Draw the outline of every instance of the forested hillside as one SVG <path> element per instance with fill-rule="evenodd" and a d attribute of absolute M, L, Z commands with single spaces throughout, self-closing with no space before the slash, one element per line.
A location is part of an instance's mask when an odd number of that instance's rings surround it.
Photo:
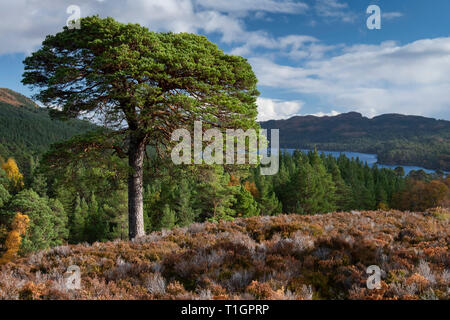
<path fill-rule="evenodd" d="M 66 122 L 51 120 L 46 110 L 41 108 L 28 98 L 18 93 L 8 89 L 0 88 L 0 155 L 4 158 L 13 157 L 18 163 L 22 171 L 26 174 L 30 173 L 35 164 L 37 157 L 47 151 L 50 145 L 55 142 L 65 140 L 75 135 L 96 128 L 88 122 L 79 120 L 73 120 Z"/>
<path fill-rule="evenodd" d="M 397 114 L 386 114 L 369 119 L 356 112 L 352 112 L 330 117 L 298 116 L 285 120 L 273 120 L 260 123 L 262 128 L 271 129 L 280 128 L 280 143 L 283 148 L 300 148 L 311 149 L 315 147 L 320 150 L 337 151 L 348 151 L 378 154 L 378 161 L 383 164 L 406 165 L 415 165 L 433 169 L 450 170 L 450 121 L 438 120 L 417 116 L 409 116 Z"/>

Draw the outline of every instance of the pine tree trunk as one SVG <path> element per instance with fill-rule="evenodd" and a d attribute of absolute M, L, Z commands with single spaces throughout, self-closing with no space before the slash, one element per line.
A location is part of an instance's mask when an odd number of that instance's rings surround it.
<path fill-rule="evenodd" d="M 129 162 L 130 170 L 128 180 L 128 201 L 129 223 L 129 236 L 130 240 L 145 235 L 143 209 L 143 163 L 145 152 L 145 144 L 143 139 L 137 138 L 131 135 L 130 139 L 129 154 Z"/>

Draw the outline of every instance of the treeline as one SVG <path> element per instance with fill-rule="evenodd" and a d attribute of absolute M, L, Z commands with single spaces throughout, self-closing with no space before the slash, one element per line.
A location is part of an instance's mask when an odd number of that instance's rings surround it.
<path fill-rule="evenodd" d="M 395 139 L 385 144 L 380 145 L 377 149 L 378 162 L 385 164 L 399 164 L 415 166 L 416 165 L 426 168 L 436 169 L 436 171 L 450 171 L 450 134 L 446 135 L 425 138 L 421 139 L 425 141 L 418 141 L 419 139 L 413 138 L 408 141 L 401 139 Z"/>
<path fill-rule="evenodd" d="M 397 192 L 403 187 L 404 179 L 402 175 L 392 170 L 372 168 L 358 159 L 350 159 L 343 155 L 336 159 L 332 156 L 319 155 L 317 151 L 313 151 L 306 154 L 296 151 L 293 155 L 283 154 L 280 160 L 281 162 L 279 174 L 270 178 L 277 196 L 283 204 L 283 212 L 304 214 L 337 211 L 345 211 L 357 209 L 373 210 L 379 208 L 387 208 L 392 206 L 393 194 Z"/>
<path fill-rule="evenodd" d="M 418 166 L 439 171 L 450 171 L 450 134 L 444 134 L 441 136 L 433 136 L 417 138 L 413 137 L 406 139 L 391 139 L 382 142 L 369 138 L 365 138 L 353 139 L 347 142 L 332 142 L 320 143 L 322 142 L 302 144 L 300 148 L 312 149 L 316 148 L 320 150 L 341 151 L 349 151 L 373 154 L 377 154 L 377 159 L 379 163 L 387 165 L 395 165 Z"/>
<path fill-rule="evenodd" d="M 371 167 L 357 159 L 350 159 L 342 155 L 338 158 L 312 151 L 307 154 L 301 152 L 285 153 L 280 156 L 280 170 L 275 176 L 261 176 L 259 168 L 215 166 L 175 166 L 157 156 L 154 151 L 148 150 L 146 161 L 144 202 L 146 232 L 181 226 L 187 226 L 195 222 L 229 220 L 239 217 L 274 215 L 282 213 L 315 214 L 338 211 L 398 208 L 404 210 L 423 210 L 441 205 L 449 205 L 450 178 L 413 171 L 405 178 L 402 168 L 394 170 Z M 70 164 L 61 165 L 53 159 L 58 150 L 54 148 L 44 158 L 39 168 L 34 171 L 29 179 L 24 179 L 13 159 L 1 162 L 0 177 L 0 243 L 5 243 L 11 225 L 18 212 L 29 217 L 29 226 L 22 242 L 20 252 L 26 253 L 65 243 L 93 242 L 128 238 L 128 223 L 126 175 L 128 168 L 125 160 L 112 153 L 106 158 L 94 154 L 88 157 L 71 157 Z M 6 251 L 7 247 L 2 247 L 0 251 Z"/>
<path fill-rule="evenodd" d="M 430 169 L 450 171 L 450 122 L 417 116 L 410 116 L 395 114 L 386 114 L 369 119 L 356 112 L 350 112 L 331 117 L 298 116 L 285 120 L 272 120 L 261 123 L 261 127 L 267 129 L 280 129 L 280 146 L 284 148 L 299 149 L 314 149 L 332 151 L 341 151 L 377 154 L 379 163 L 394 165 L 410 165 L 419 166 Z"/>

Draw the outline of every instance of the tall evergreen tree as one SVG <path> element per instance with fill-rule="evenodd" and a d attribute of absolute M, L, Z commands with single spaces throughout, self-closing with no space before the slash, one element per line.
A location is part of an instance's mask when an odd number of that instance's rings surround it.
<path fill-rule="evenodd" d="M 86 233 L 86 229 L 88 210 L 88 206 L 85 200 L 80 198 L 79 194 L 76 199 L 75 205 L 74 209 L 73 214 L 70 219 L 70 241 L 73 243 L 77 243 L 82 242 L 87 240 Z"/>
<path fill-rule="evenodd" d="M 206 217 L 216 221 L 222 219 L 230 219 L 235 216 L 235 211 L 231 208 L 236 201 L 235 196 L 239 189 L 239 186 L 234 186 L 230 185 L 230 178 L 229 174 L 225 173 L 222 166 L 214 166 L 214 170 L 207 171 L 203 182 L 199 186 L 199 199 L 202 210 L 202 214 Z"/>
<path fill-rule="evenodd" d="M 239 186 L 239 190 L 237 194 L 236 201 L 234 208 L 235 211 L 238 216 L 249 217 L 254 216 L 258 216 L 260 213 L 257 202 L 256 201 L 253 197 L 251 193 L 245 187 L 241 186 Z"/>
<path fill-rule="evenodd" d="M 160 222 L 160 229 L 170 229 L 174 227 L 175 225 L 175 219 L 176 219 L 174 210 L 171 209 L 169 205 L 170 204 L 165 204 L 162 211 L 162 216 Z"/>
<path fill-rule="evenodd" d="M 122 24 L 111 18 L 102 19 L 98 17 L 81 18 L 81 29 L 69 30 L 66 26 L 62 32 L 46 37 L 40 50 L 25 59 L 25 70 L 23 83 L 41 89 L 36 97 L 47 106 L 57 105 L 59 109 L 52 112 L 53 116 L 58 115 L 63 118 L 70 118 L 91 112 L 100 112 L 111 128 L 118 129 L 109 134 L 117 134 L 127 146 L 126 151 L 119 145 L 104 142 L 107 135 L 103 135 L 88 147 L 112 148 L 128 159 L 130 170 L 128 180 L 129 238 L 144 236 L 143 191 L 143 163 L 147 144 L 159 145 L 168 143 L 172 132 L 176 129 L 191 126 L 194 120 L 205 119 L 205 127 L 215 123 L 224 128 L 258 128 L 256 98 L 259 93 L 256 88 L 257 80 L 248 62 L 243 58 L 226 54 L 203 36 L 184 33 L 155 33 L 136 24 Z"/>
<path fill-rule="evenodd" d="M 273 186 L 270 179 L 264 176 L 263 176 L 258 180 L 258 185 L 259 195 L 257 199 L 261 213 L 261 215 L 274 215 L 278 214 L 282 212 L 282 206 L 280 202 L 277 198 L 273 190 Z"/>
<path fill-rule="evenodd" d="M 182 179 L 176 190 L 176 195 L 175 204 L 177 214 L 176 225 L 183 227 L 193 223 L 198 216 L 199 210 L 194 208 L 194 197 L 198 195 L 192 187 L 191 189 L 187 179 Z"/>

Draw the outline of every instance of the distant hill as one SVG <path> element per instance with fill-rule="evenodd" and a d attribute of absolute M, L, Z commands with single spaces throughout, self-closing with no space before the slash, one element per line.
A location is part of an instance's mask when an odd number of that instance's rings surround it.
<path fill-rule="evenodd" d="M 412 116 L 396 114 L 387 114 L 378 116 L 371 119 L 363 116 L 355 111 L 334 116 L 317 117 L 313 116 L 296 116 L 286 120 L 272 120 L 261 123 L 261 127 L 267 129 L 280 128 L 280 145 L 284 148 L 301 148 L 310 149 L 316 147 L 321 150 L 338 151 L 348 151 L 378 154 L 378 162 L 385 164 L 414 165 L 432 169 L 450 170 L 450 121 L 440 120 L 418 116 Z"/>
<path fill-rule="evenodd" d="M 91 130 L 96 127 L 87 121 L 73 120 L 66 122 L 51 120 L 48 114 L 48 111 L 40 107 L 30 99 L 10 89 L 0 88 L 0 156 L 4 158 L 13 157 L 18 161 L 21 170 L 27 173 L 31 168 L 37 157 L 47 150 L 50 144 L 67 139 L 77 134 Z"/>
<path fill-rule="evenodd" d="M 23 95 L 10 89 L 4 88 L 0 88 L 0 103 L 19 107 L 23 106 L 27 106 L 31 108 L 38 108 L 39 106 L 30 99 Z"/>

